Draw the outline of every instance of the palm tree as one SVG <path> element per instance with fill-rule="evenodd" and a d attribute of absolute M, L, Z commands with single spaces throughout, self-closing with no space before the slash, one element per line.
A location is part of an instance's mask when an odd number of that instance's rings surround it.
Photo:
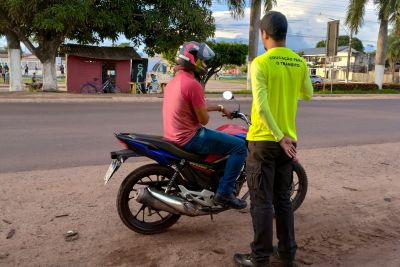
<path fill-rule="evenodd" d="M 395 67 L 398 60 L 400 60 L 400 36 L 394 31 L 390 34 L 389 39 L 389 41 L 387 54 L 387 58 L 389 62 L 392 74 L 392 82 L 395 83 Z"/>
<path fill-rule="evenodd" d="M 388 26 L 390 22 L 394 22 L 399 21 L 399 10 L 400 4 L 398 0 L 373 0 L 374 4 L 377 6 L 378 14 L 378 18 L 380 22 L 377 44 L 376 56 L 375 61 L 375 82 L 381 90 L 383 84 L 384 76 L 385 63 L 388 43 Z M 350 0 L 348 9 L 347 13 L 346 22 L 352 32 L 357 33 L 359 29 L 362 25 L 366 7 L 368 0 Z"/>
<path fill-rule="evenodd" d="M 252 61 L 257 55 L 258 51 L 259 29 L 259 25 L 261 13 L 262 2 L 264 2 L 264 8 L 265 12 L 270 11 L 275 4 L 276 6 L 276 0 L 251 0 L 250 16 L 249 37 L 249 44 L 247 76 L 247 89 L 250 89 L 250 66 Z M 245 0 L 226 0 L 230 11 L 232 12 L 234 17 L 242 17 L 244 12 L 245 4 Z"/>

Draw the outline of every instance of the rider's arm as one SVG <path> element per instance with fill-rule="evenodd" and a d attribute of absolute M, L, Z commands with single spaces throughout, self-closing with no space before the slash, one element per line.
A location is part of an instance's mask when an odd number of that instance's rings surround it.
<path fill-rule="evenodd" d="M 208 112 L 213 111 L 217 111 L 222 113 L 229 118 L 231 118 L 231 112 L 228 110 L 222 105 L 209 104 L 207 103 L 206 107 L 195 108 L 195 112 L 199 121 L 202 125 L 206 125 L 209 121 L 209 116 Z"/>
<path fill-rule="evenodd" d="M 198 82 L 193 80 L 190 85 L 188 85 L 190 89 L 186 91 L 187 93 L 187 99 L 191 104 L 195 112 L 196 116 L 198 120 L 202 125 L 206 125 L 209 121 L 209 117 L 207 109 L 207 104 L 205 98 L 204 90 L 202 86 Z"/>
<path fill-rule="evenodd" d="M 209 119 L 208 111 L 206 106 L 202 106 L 204 107 L 194 108 L 197 117 L 199 121 L 202 125 L 206 125 L 208 123 Z"/>
<path fill-rule="evenodd" d="M 253 102 L 252 106 L 256 109 L 262 123 L 266 125 L 271 131 L 274 137 L 276 142 L 279 142 L 284 136 L 284 135 L 276 123 L 273 117 L 269 107 L 267 90 L 268 90 L 265 75 L 260 67 L 258 60 L 253 60 L 251 67 L 251 74 Z"/>

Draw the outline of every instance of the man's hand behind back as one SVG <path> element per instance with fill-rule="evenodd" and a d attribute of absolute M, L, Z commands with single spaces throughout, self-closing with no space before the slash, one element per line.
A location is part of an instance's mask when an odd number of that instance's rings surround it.
<path fill-rule="evenodd" d="M 284 136 L 279 142 L 280 145 L 288 157 L 293 158 L 291 159 L 296 159 L 297 155 L 297 152 L 295 144 L 296 144 L 296 141 L 295 141 L 290 138 L 286 136 Z"/>

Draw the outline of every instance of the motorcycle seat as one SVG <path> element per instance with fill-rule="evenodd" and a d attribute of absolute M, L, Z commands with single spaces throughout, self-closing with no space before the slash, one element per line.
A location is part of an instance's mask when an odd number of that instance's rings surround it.
<path fill-rule="evenodd" d="M 177 156 L 190 161 L 203 162 L 206 156 L 188 152 L 180 148 L 171 142 L 167 141 L 161 136 L 144 134 L 130 133 L 121 133 L 118 135 L 122 135 L 136 141 L 147 145 L 154 148 L 159 148 L 167 151 Z"/>

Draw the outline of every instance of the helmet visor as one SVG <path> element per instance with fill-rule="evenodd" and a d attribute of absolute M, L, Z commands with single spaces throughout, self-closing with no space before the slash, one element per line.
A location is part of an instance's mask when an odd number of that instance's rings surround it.
<path fill-rule="evenodd" d="M 205 61 L 213 58 L 215 55 L 214 51 L 205 43 L 201 43 L 199 47 L 199 50 L 197 55 L 200 59 Z"/>

